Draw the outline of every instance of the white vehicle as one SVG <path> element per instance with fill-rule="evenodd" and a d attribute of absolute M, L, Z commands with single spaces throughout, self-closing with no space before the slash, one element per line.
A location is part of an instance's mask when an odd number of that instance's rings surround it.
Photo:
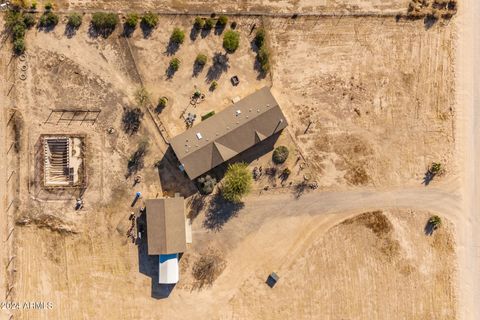
<path fill-rule="evenodd" d="M 159 255 L 159 284 L 176 284 L 179 280 L 179 268 L 178 253 L 173 254 Z"/>

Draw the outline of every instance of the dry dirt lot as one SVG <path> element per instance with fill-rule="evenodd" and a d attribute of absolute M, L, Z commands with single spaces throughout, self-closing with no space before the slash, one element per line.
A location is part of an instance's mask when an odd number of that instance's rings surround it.
<path fill-rule="evenodd" d="M 242 1 L 230 0 L 212 4 L 212 2 L 207 0 L 132 0 L 128 1 L 122 0 L 57 0 L 56 2 L 61 9 L 77 10 L 88 9 L 100 9 L 116 11 L 121 10 L 136 10 L 140 11 L 149 10 L 175 11 L 214 12 L 253 12 L 282 13 L 343 12 L 405 12 L 408 5 L 409 0 L 296 0 L 292 1 L 280 0 L 267 0 L 263 1 L 247 0 Z"/>
<path fill-rule="evenodd" d="M 89 222 L 90 230 L 75 236 L 62 236 L 44 229 L 22 228 L 18 234 L 18 264 L 17 299 L 53 301 L 55 307 L 49 311 L 22 311 L 20 319 L 92 319 L 155 319 L 160 314 L 176 319 L 184 319 L 192 316 L 215 319 L 285 319 L 295 314 L 298 319 L 315 319 L 319 314 L 324 319 L 454 319 L 456 310 L 454 287 L 454 271 L 455 257 L 452 226 L 444 221 L 444 226 L 431 236 L 425 236 L 422 229 L 429 215 L 425 212 L 395 211 L 367 213 L 337 224 L 345 215 L 333 216 L 281 215 L 260 225 L 257 211 L 243 212 L 241 218 L 232 220 L 228 228 L 218 233 L 195 233 L 195 245 L 188 249 L 182 258 L 182 278 L 167 299 L 158 300 L 151 297 L 152 286 L 150 277 L 139 272 L 137 249 L 114 229 L 112 216 L 100 216 Z M 222 253 L 227 265 L 214 284 L 198 289 L 191 273 L 192 264 L 198 259 L 199 252 L 205 252 L 208 246 Z M 274 289 L 268 288 L 264 282 L 268 273 L 274 270 L 282 277 Z M 236 230 L 245 234 L 239 240 L 231 234 Z M 255 230 L 244 230 L 245 224 L 255 226 Z"/>
<path fill-rule="evenodd" d="M 440 23 L 427 30 L 421 21 L 396 20 L 392 18 L 355 18 L 342 17 L 297 21 L 291 25 L 274 19 L 268 29 L 273 30 L 284 29 L 284 32 L 270 32 L 271 44 L 274 52 L 273 81 L 273 90 L 291 120 L 291 129 L 318 176 L 320 186 L 353 185 L 369 185 L 379 187 L 410 184 L 414 185 L 421 184 L 425 171 L 433 160 L 445 163 L 450 175 L 455 175 L 456 168 L 452 160 L 455 132 L 453 45 L 455 27 L 453 23 L 448 24 Z M 310 129 L 305 134 L 305 129 L 311 120 Z"/>
<path fill-rule="evenodd" d="M 131 201 L 135 191 L 141 190 L 145 197 L 156 197 L 177 188 L 190 195 L 194 187 L 167 161 L 160 175 L 154 165 L 162 157 L 167 147 L 146 111 L 139 132 L 131 136 L 122 131 L 123 108 L 135 105 L 134 93 L 143 81 L 154 101 L 163 95 L 169 97 L 169 107 L 157 116 L 171 136 L 183 130 L 181 115 L 196 85 L 207 96 L 195 112 L 220 111 L 236 96 L 242 97 L 265 85 L 271 85 L 292 126 L 278 142 L 292 147 L 291 165 L 298 178 L 304 176 L 295 161 L 295 141 L 299 144 L 319 182 L 326 189 L 344 189 L 353 185 L 385 187 L 396 185 L 418 185 L 429 161 L 440 160 L 448 165 L 447 177 L 455 176 L 455 169 L 449 166 L 454 143 L 451 54 L 453 25 L 435 26 L 426 31 L 421 21 L 396 21 L 392 18 L 326 18 L 316 21 L 267 20 L 269 43 L 273 55 L 272 78 L 259 78 L 253 67 L 255 58 L 249 43 L 249 31 L 254 19 L 238 19 L 243 42 L 238 52 L 230 56 L 230 68 L 219 77 L 219 89 L 213 93 L 208 91 L 208 66 L 196 77 L 192 77 L 192 63 L 197 52 L 207 52 L 210 57 L 221 48 L 221 37 L 213 34 L 186 41 L 174 55 L 182 59 L 182 68 L 169 80 L 164 71 L 172 56 L 165 52 L 169 35 L 175 26 L 182 26 L 189 34 L 190 20 L 186 18 L 160 17 L 161 26 L 146 40 L 138 29 L 130 40 L 131 50 L 119 30 L 106 39 L 89 37 L 86 22 L 72 38 L 64 35 L 64 21 L 52 32 L 30 31 L 27 36 L 27 63 L 13 62 L 9 72 L 17 80 L 22 65 L 27 64 L 26 81 L 18 80 L 9 97 L 25 121 L 17 176 L 20 205 L 16 219 L 36 222 L 15 229 L 15 300 L 54 301 L 54 309 L 44 312 L 32 310 L 19 313 L 21 319 L 119 319 L 123 318 L 156 319 L 159 315 L 180 318 L 195 316 L 202 318 L 286 318 L 294 312 L 301 318 L 314 318 L 319 312 L 330 318 L 391 318 L 399 313 L 406 318 L 452 318 L 455 313 L 453 229 L 448 223 L 430 238 L 422 233 L 428 213 L 394 211 L 375 216 L 385 227 L 380 234 L 368 229 L 364 218 L 357 218 L 332 227 L 352 213 L 322 216 L 285 212 L 259 214 L 253 210 L 243 210 L 215 233 L 203 212 L 193 221 L 194 242 L 182 258 L 182 279 L 167 299 L 156 299 L 161 293 L 155 284 L 154 263 L 125 238 Z M 87 190 L 45 192 L 38 185 L 38 137 L 43 134 L 86 134 Z M 227 265 L 213 286 L 197 289 L 191 274 L 192 263 L 210 247 L 218 251 Z M 53 108 L 101 109 L 96 124 L 47 120 Z M 133 187 L 132 177 L 126 178 L 127 160 L 146 136 L 149 142 L 141 183 Z M 263 283 L 267 274 L 274 270 L 279 272 L 282 281 L 271 291 Z M 82 193 L 85 200 L 85 210 L 74 211 L 75 198 Z M 270 153 L 252 162 L 252 166 L 269 165 Z M 242 81 L 240 87 L 232 88 L 228 78 L 237 73 Z M 405 297 L 394 306 L 388 303 L 393 295 Z M 314 121 L 309 132 L 302 133 L 309 117 Z M 11 49 L 4 45 L 1 56 L 8 56 Z M 358 173 L 369 178 L 356 184 Z M 265 304 L 272 305 L 271 313 L 266 313 Z M 291 291 L 301 298 L 291 301 Z"/>

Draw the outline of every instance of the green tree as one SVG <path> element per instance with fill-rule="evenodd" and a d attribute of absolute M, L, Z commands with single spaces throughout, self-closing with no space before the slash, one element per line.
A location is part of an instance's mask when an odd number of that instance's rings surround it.
<path fill-rule="evenodd" d="M 23 21 L 26 27 L 28 28 L 32 28 L 36 23 L 36 19 L 34 14 L 32 13 L 25 13 L 23 17 Z"/>
<path fill-rule="evenodd" d="M 205 24 L 205 20 L 204 19 L 200 17 L 196 17 L 194 21 L 194 27 L 198 30 L 202 29 L 203 28 Z"/>
<path fill-rule="evenodd" d="M 240 38 L 240 34 L 237 32 L 232 30 L 228 30 L 227 32 L 226 30 L 223 40 L 223 46 L 227 52 L 231 53 L 235 52 L 239 45 Z"/>
<path fill-rule="evenodd" d="M 67 25 L 71 28 L 76 29 L 78 29 L 82 23 L 82 15 L 78 13 L 71 13 L 68 17 Z"/>
<path fill-rule="evenodd" d="M 20 39 L 24 39 L 25 33 L 25 26 L 23 23 L 19 23 L 15 25 L 14 25 L 12 29 L 12 33 L 14 41 Z"/>
<path fill-rule="evenodd" d="M 128 28 L 135 29 L 138 23 L 139 18 L 138 14 L 134 13 L 129 13 L 131 14 L 127 14 L 125 22 L 125 24 Z"/>
<path fill-rule="evenodd" d="M 228 22 L 228 17 L 224 15 L 222 15 L 218 18 L 217 23 L 218 25 L 224 27 Z"/>
<path fill-rule="evenodd" d="M 254 40 L 255 45 L 259 48 L 261 48 L 264 44 L 266 36 L 265 29 L 261 28 L 257 30 Z"/>
<path fill-rule="evenodd" d="M 435 215 L 431 217 L 430 217 L 428 221 L 428 222 L 433 228 L 435 230 L 439 227 L 441 226 L 442 222 L 440 217 L 436 215 Z"/>
<path fill-rule="evenodd" d="M 180 65 L 180 60 L 178 58 L 175 58 L 171 59 L 171 60 L 169 64 L 169 68 L 173 71 L 175 72 L 179 69 Z"/>
<path fill-rule="evenodd" d="M 142 17 L 141 24 L 150 29 L 152 29 L 156 27 L 158 23 L 159 19 L 157 14 L 150 12 L 145 12 L 143 16 Z"/>
<path fill-rule="evenodd" d="M 56 26 L 58 24 L 59 20 L 59 16 L 51 11 L 48 11 L 41 16 L 39 22 L 40 26 L 46 28 L 52 28 Z"/>
<path fill-rule="evenodd" d="M 204 66 L 207 62 L 208 59 L 206 55 L 201 53 L 199 54 L 198 54 L 195 60 L 195 64 L 197 64 L 199 66 Z"/>
<path fill-rule="evenodd" d="M 225 200 L 232 202 L 237 203 L 241 202 L 243 196 L 244 196 L 250 192 L 252 184 L 252 175 L 248 168 L 247 163 L 235 163 L 229 165 L 226 173 L 224 179 L 221 190 L 222 195 Z"/>
<path fill-rule="evenodd" d="M 23 38 L 19 38 L 14 41 L 13 46 L 14 52 L 18 55 L 19 55 L 25 52 L 25 42 Z"/>
<path fill-rule="evenodd" d="M 214 27 L 215 23 L 215 20 L 211 18 L 207 18 L 205 22 L 204 27 L 205 30 L 210 30 Z"/>
<path fill-rule="evenodd" d="M 270 68 L 269 59 L 269 52 L 266 46 L 262 46 L 258 53 L 258 55 L 257 57 L 260 64 L 260 69 L 261 67 L 262 72 L 268 72 L 269 68 Z"/>
<path fill-rule="evenodd" d="M 178 44 L 182 44 L 184 41 L 185 35 L 184 31 L 178 28 L 174 28 L 170 38 L 170 42 Z"/>
<path fill-rule="evenodd" d="M 289 151 L 287 147 L 283 146 L 280 146 L 276 148 L 275 149 L 272 156 L 272 158 L 273 162 L 277 164 L 281 164 L 285 162 L 288 157 L 289 153 Z"/>

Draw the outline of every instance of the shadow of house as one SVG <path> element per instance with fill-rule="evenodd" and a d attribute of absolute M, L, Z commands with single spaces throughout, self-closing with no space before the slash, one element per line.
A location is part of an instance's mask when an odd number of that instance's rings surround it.
<path fill-rule="evenodd" d="M 216 52 L 213 57 L 212 59 L 213 63 L 212 64 L 209 68 L 206 75 L 206 82 L 209 83 L 215 80 L 218 80 L 223 73 L 227 72 L 230 67 L 228 54 L 219 52 Z"/>
<path fill-rule="evenodd" d="M 146 222 L 146 217 L 145 212 L 137 218 L 137 226 L 142 226 L 142 238 L 137 240 L 138 258 L 139 268 L 139 272 L 151 278 L 151 297 L 157 299 L 162 299 L 167 298 L 173 290 L 176 284 L 159 284 L 159 255 L 148 255 L 148 245 L 147 238 L 148 228 Z"/>
<path fill-rule="evenodd" d="M 156 165 L 158 172 L 159 178 L 164 194 L 172 196 L 176 193 L 180 193 L 181 196 L 187 198 L 194 194 L 198 191 L 194 183 L 182 172 L 179 169 L 180 164 L 177 159 L 171 147 L 168 147 L 164 155 L 160 161 Z"/>

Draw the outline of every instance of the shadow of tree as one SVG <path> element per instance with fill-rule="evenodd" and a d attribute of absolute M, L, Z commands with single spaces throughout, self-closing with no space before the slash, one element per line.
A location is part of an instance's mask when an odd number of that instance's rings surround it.
<path fill-rule="evenodd" d="M 91 38 L 104 37 L 102 38 L 107 38 L 114 32 L 115 28 L 109 28 L 99 29 L 95 28 L 91 23 L 88 30 L 88 34 Z"/>
<path fill-rule="evenodd" d="M 78 28 L 75 28 L 67 24 L 65 27 L 64 35 L 68 38 L 71 38 L 76 35 L 77 29 Z"/>
<path fill-rule="evenodd" d="M 170 40 L 168 44 L 167 45 L 166 52 L 165 50 L 166 55 L 170 56 L 175 54 L 178 50 L 180 46 L 180 44 L 174 41 Z"/>
<path fill-rule="evenodd" d="M 224 224 L 229 221 L 232 217 L 236 216 L 240 210 L 244 207 L 244 203 L 234 203 L 226 201 L 222 196 L 220 192 L 217 192 L 212 199 L 207 210 L 205 219 L 203 223 L 204 227 L 210 230 L 219 231 L 223 228 Z"/>
<path fill-rule="evenodd" d="M 127 38 L 130 38 L 135 30 L 136 29 L 131 27 L 126 24 L 123 25 L 123 29 L 122 36 L 123 36 Z"/>
<path fill-rule="evenodd" d="M 140 27 L 142 31 L 143 37 L 146 39 L 150 37 L 153 32 L 154 28 L 153 28 L 149 26 L 145 23 L 142 20 L 140 23 Z"/>
<path fill-rule="evenodd" d="M 201 30 L 197 28 L 194 26 L 193 25 L 190 31 L 190 35 L 189 36 L 191 41 L 195 41 L 197 39 L 199 34 L 200 34 Z"/>
<path fill-rule="evenodd" d="M 227 72 L 230 67 L 229 61 L 229 57 L 227 53 L 216 52 L 213 57 L 212 60 L 213 62 L 209 69 L 208 69 L 206 77 L 206 82 L 209 83 L 215 80 L 218 80 L 223 73 Z"/>
<path fill-rule="evenodd" d="M 205 66 L 204 64 L 199 63 L 195 61 L 193 65 L 193 70 L 192 75 L 193 77 L 197 77 L 203 70 Z"/>
<path fill-rule="evenodd" d="M 293 190 L 293 192 L 295 199 L 298 199 L 304 194 L 308 187 L 308 185 L 304 180 L 303 182 L 296 184 Z"/>
<path fill-rule="evenodd" d="M 431 181 L 433 180 L 436 175 L 437 174 L 433 173 L 430 169 L 428 170 L 427 170 L 424 176 L 422 183 L 423 184 L 426 186 L 428 186 Z"/>
<path fill-rule="evenodd" d="M 194 196 L 190 198 L 188 203 L 189 209 L 189 213 L 188 211 L 187 217 L 193 221 L 205 207 L 207 203 L 206 200 L 207 198 L 208 197 L 200 194 L 195 194 Z"/>

